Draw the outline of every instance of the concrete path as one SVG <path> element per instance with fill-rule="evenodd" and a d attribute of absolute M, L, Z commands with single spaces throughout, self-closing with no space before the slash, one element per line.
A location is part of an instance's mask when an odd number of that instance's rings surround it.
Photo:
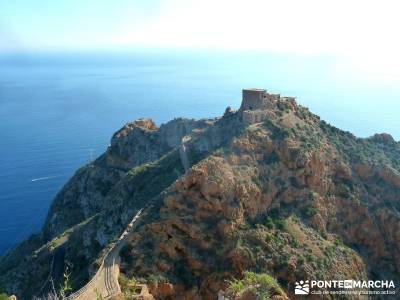
<path fill-rule="evenodd" d="M 189 136 L 184 136 L 182 139 L 180 148 L 179 149 L 181 163 L 185 170 L 186 172 L 190 167 L 190 165 L 189 160 L 187 154 L 187 148 L 185 144 L 187 142 L 192 138 Z"/>
<path fill-rule="evenodd" d="M 141 215 L 142 211 L 141 209 L 134 217 L 113 247 L 106 255 L 99 269 L 94 276 L 84 287 L 67 297 L 66 300 L 94 300 L 100 298 L 100 296 L 105 299 L 118 294 L 122 292 L 121 291 L 118 281 L 119 273 L 119 252 L 126 243 L 126 239 L 130 232 L 134 229 L 134 225 Z"/>

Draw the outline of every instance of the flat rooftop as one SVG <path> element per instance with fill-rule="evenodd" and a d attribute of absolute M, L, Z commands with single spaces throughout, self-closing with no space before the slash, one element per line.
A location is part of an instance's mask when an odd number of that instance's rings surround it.
<path fill-rule="evenodd" d="M 266 90 L 265 89 L 253 88 L 245 88 L 247 89 L 243 89 L 243 91 L 247 91 L 262 92 L 266 92 Z"/>

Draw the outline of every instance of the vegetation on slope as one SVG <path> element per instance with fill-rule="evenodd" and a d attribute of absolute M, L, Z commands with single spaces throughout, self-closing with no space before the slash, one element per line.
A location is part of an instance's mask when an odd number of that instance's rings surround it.
<path fill-rule="evenodd" d="M 76 290 L 88 280 L 99 266 L 102 258 L 140 208 L 148 207 L 147 213 L 139 220 L 137 229 L 121 252 L 121 283 L 123 290 L 133 294 L 137 283 L 145 284 L 156 298 L 214 298 L 221 290 L 238 298 L 249 292 L 266 299 L 275 295 L 292 296 L 295 281 L 300 278 L 336 279 L 397 278 L 400 270 L 397 233 L 400 213 L 400 146 L 388 135 L 378 135 L 368 139 L 360 139 L 327 124 L 304 108 L 291 101 L 281 100 L 268 111 L 268 118 L 247 124 L 241 120 L 241 112 L 230 112 L 220 119 L 204 123 L 201 128 L 184 130 L 172 140 L 178 141 L 189 132 L 191 137 L 185 145 L 191 168 L 185 172 L 181 161 L 179 144 L 169 147 L 163 142 L 161 152 L 157 152 L 157 136 L 160 132 L 153 123 L 145 120 L 127 125 L 115 135 L 111 149 L 94 164 L 78 172 L 78 182 L 72 182 L 66 186 L 49 216 L 44 233 L 33 237 L 0 262 L 0 285 L 27 298 L 40 289 L 39 285 L 49 276 L 51 259 L 57 251 L 65 250 L 64 266 L 68 265 L 71 271 L 71 288 Z M 38 281 L 30 279 L 34 272 Z"/>

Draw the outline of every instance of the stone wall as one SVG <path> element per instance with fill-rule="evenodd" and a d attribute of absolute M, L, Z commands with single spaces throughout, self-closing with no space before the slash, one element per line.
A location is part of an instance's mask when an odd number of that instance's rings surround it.
<path fill-rule="evenodd" d="M 265 110 L 257 110 L 253 111 L 247 110 L 242 112 L 242 121 L 247 125 L 253 124 L 260 123 L 268 119 L 270 119 L 274 117 L 274 115 L 271 111 Z"/>
<path fill-rule="evenodd" d="M 273 107 L 273 103 L 280 99 L 280 94 L 270 94 L 264 89 L 244 89 L 242 92 L 242 103 L 240 109 L 241 111 L 252 110 L 256 110 L 260 109 L 262 110 L 269 109 Z"/>

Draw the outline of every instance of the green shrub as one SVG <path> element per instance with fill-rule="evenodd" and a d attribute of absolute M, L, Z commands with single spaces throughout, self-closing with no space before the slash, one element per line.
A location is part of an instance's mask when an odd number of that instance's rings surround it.
<path fill-rule="evenodd" d="M 273 218 L 267 217 L 265 224 L 265 226 L 269 229 L 273 229 L 274 225 L 274 223 L 272 219 Z"/>
<path fill-rule="evenodd" d="M 235 295 L 236 294 L 241 294 L 245 290 L 245 286 L 243 281 L 241 280 L 236 280 L 236 279 L 234 280 L 229 282 L 229 287 Z"/>
<path fill-rule="evenodd" d="M 8 300 L 9 298 L 9 296 L 7 294 L 3 293 L 1 293 L 0 296 L 0 300 Z"/>
<path fill-rule="evenodd" d="M 257 299 L 261 299 L 265 300 L 269 299 L 273 295 L 284 295 L 284 292 L 275 279 L 271 276 L 267 274 L 263 273 L 259 274 L 251 272 L 245 272 L 243 279 L 239 280 L 234 280 L 229 282 L 229 289 L 234 295 L 239 296 L 245 291 L 250 291 L 256 295 Z"/>
<path fill-rule="evenodd" d="M 314 207 L 310 206 L 307 206 L 302 208 L 302 213 L 307 217 L 311 217 L 315 215 L 316 213 L 316 211 Z"/>
<path fill-rule="evenodd" d="M 343 247 L 344 245 L 343 241 L 339 239 L 336 239 L 334 242 L 335 246 L 339 247 Z"/>
<path fill-rule="evenodd" d="M 275 225 L 277 229 L 282 231 L 286 230 L 286 225 L 285 220 L 280 219 L 275 221 Z"/>
<path fill-rule="evenodd" d="M 165 277 L 161 274 L 151 274 L 148 278 L 148 283 L 154 283 L 152 284 L 159 283 L 166 282 L 166 281 Z"/>

